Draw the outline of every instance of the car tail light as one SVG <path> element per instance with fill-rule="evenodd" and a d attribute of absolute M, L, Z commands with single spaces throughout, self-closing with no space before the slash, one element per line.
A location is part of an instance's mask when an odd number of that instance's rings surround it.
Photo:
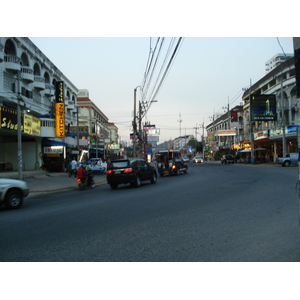
<path fill-rule="evenodd" d="M 112 170 L 107 170 L 106 172 L 107 174 L 111 174 L 112 172 Z"/>
<path fill-rule="evenodd" d="M 124 169 L 124 173 L 127 173 L 132 172 L 132 168 L 126 168 L 128 169 Z"/>

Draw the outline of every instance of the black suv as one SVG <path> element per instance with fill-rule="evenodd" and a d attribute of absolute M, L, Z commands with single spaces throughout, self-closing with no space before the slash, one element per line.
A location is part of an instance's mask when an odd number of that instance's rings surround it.
<path fill-rule="evenodd" d="M 224 164 L 230 163 L 234 163 L 234 159 L 232 155 L 223 155 L 221 158 L 221 162 L 222 164 L 226 163 Z"/>
<path fill-rule="evenodd" d="M 130 183 L 132 186 L 139 187 L 142 181 L 150 180 L 151 183 L 156 183 L 157 179 L 157 173 L 154 167 L 142 159 L 117 159 L 119 160 L 114 160 L 108 165 L 106 173 L 107 175 L 107 183 L 110 184 L 112 189 L 117 189 L 119 184 L 126 184 Z"/>

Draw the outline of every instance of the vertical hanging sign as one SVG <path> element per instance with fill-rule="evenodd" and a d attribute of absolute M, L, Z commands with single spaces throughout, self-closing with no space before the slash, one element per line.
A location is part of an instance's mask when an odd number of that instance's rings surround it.
<path fill-rule="evenodd" d="M 56 82 L 56 101 L 55 105 L 56 121 L 56 137 L 64 137 L 65 135 L 65 116 L 64 97 L 64 85 L 63 81 L 60 81 Z"/>

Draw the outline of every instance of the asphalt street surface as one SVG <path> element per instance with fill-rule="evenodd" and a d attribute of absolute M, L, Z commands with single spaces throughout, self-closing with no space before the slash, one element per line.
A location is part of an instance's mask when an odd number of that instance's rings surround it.
<path fill-rule="evenodd" d="M 294 262 L 300 262 L 299 205 L 299 199 L 296 185 L 298 178 L 298 167 L 284 168 L 280 166 L 235 164 L 231 165 L 224 165 L 217 163 L 194 164 L 190 161 L 187 175 L 159 177 L 156 184 L 145 183 L 139 188 L 133 188 L 128 185 L 121 186 L 116 190 L 111 190 L 107 184 L 99 185 L 95 189 L 82 191 L 74 190 L 38 196 L 27 199 L 21 209 L 13 211 L 0 209 L 0 227 L 1 261 L 29 261 L 112 262 Z"/>

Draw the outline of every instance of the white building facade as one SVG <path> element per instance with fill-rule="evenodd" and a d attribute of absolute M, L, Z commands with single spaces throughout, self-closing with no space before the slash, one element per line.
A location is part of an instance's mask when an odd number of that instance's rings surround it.
<path fill-rule="evenodd" d="M 40 168 L 46 161 L 57 171 L 63 167 L 63 161 L 68 157 L 68 152 L 75 148 L 78 143 L 74 138 L 67 136 L 68 128 L 71 124 L 77 125 L 77 97 L 78 89 L 39 49 L 29 38 L 23 37 L 0 37 L 0 99 L 1 115 L 0 138 L 0 161 L 3 171 L 9 163 L 14 170 L 19 168 L 22 163 L 22 170 L 32 170 Z M 66 135 L 58 138 L 55 132 L 56 122 L 55 117 L 57 113 L 55 109 L 56 95 L 56 84 L 63 81 L 63 94 L 61 99 L 64 99 L 64 127 Z M 18 125 L 21 130 L 22 147 L 21 152 L 18 148 L 18 136 L 17 131 Z M 18 124 L 18 108 L 20 112 L 21 124 Z M 57 149 L 51 147 L 56 145 Z"/>

